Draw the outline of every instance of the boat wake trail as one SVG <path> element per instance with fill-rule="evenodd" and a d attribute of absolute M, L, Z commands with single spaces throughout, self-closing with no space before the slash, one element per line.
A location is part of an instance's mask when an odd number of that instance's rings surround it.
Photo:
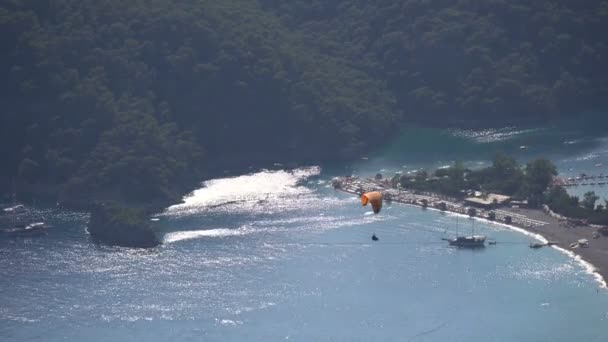
<path fill-rule="evenodd" d="M 445 322 L 429 330 L 424 331 L 415 335 L 408 339 L 408 342 L 411 341 L 412 341 L 417 338 L 423 336 L 433 333 L 441 329 L 447 325 L 447 322 Z"/>

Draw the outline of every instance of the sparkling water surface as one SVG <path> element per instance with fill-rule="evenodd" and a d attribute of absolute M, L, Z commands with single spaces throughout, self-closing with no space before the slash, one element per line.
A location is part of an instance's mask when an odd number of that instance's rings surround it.
<path fill-rule="evenodd" d="M 380 215 L 372 215 L 367 207 L 361 207 L 356 197 L 335 191 L 328 186 L 332 177 L 352 172 L 362 175 L 399 172 L 448 165 L 458 158 L 470 165 L 484 165 L 498 147 L 524 161 L 539 154 L 555 159 L 562 173 L 599 173 L 601 163 L 608 165 L 608 140 L 600 135 L 586 136 L 554 128 L 542 129 L 507 128 L 494 131 L 426 131 L 426 139 L 441 147 L 437 153 L 412 152 L 410 134 L 372 156 L 352 164 L 269 171 L 263 170 L 242 176 L 208 181 L 181 204 L 171 207 L 154 223 L 165 244 L 152 250 L 106 247 L 93 244 L 86 233 L 87 215 L 40 209 L 54 227 L 42 238 L 0 239 L 0 341 L 56 341 L 75 340 L 98 341 L 280 341 L 608 341 L 608 294 L 580 263 L 553 248 L 534 250 L 527 247 L 532 238 L 500 226 L 399 204 L 385 205 Z M 452 235 L 457 223 L 460 230 L 473 229 L 496 240 L 499 244 L 474 251 L 449 248 L 441 238 Z M 374 232 L 381 240 L 374 244 L 370 238 Z"/>

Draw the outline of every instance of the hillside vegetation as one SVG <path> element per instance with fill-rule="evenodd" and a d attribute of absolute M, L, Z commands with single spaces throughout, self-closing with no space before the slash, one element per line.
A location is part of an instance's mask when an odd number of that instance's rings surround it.
<path fill-rule="evenodd" d="M 587 109 L 604 109 L 608 98 L 608 74 L 606 68 L 608 3 L 599 1 L 444 1 L 346 0 L 328 1 L 224 0 L 175 1 L 59 0 L 23 1 L 11 0 L 0 3 L 0 96 L 3 106 L 0 116 L 0 152 L 4 162 L 0 172 L 0 192 L 9 193 L 17 186 L 20 196 L 45 196 L 78 202 L 112 198 L 131 203 L 155 201 L 162 204 L 173 202 L 202 178 L 222 169 L 283 161 L 314 161 L 353 157 L 398 130 L 401 124 L 415 122 L 436 125 L 491 125 L 508 115 L 509 120 L 538 121 Z"/>
<path fill-rule="evenodd" d="M 608 91 L 608 69 L 604 61 L 608 55 L 608 40 L 604 33 L 608 31 L 608 1 L 526 0 L 453 1 L 397 0 L 296 0 L 287 2 L 278 0 L 261 0 L 265 7 L 280 16 L 283 21 L 309 38 L 325 52 L 351 60 L 363 69 L 386 81 L 389 89 L 405 112 L 406 118 L 433 124 L 444 123 L 466 125 L 477 124 L 486 125 L 497 120 L 502 122 L 515 120 L 540 121 L 564 114 L 572 115 L 586 109 L 605 108 Z"/>

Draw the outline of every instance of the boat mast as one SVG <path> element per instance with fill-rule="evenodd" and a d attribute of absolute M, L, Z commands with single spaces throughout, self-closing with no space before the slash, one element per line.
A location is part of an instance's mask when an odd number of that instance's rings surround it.
<path fill-rule="evenodd" d="M 474 225 L 475 221 L 473 218 L 472 227 L 472 231 L 471 236 L 474 236 Z"/>

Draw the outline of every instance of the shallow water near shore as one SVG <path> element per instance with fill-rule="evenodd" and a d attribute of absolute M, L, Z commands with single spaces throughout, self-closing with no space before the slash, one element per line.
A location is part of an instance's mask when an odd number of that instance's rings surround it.
<path fill-rule="evenodd" d="M 485 164 L 497 148 L 516 154 L 522 161 L 540 154 L 555 159 L 562 172 L 578 173 L 599 170 L 598 163 L 607 164 L 608 143 L 603 136 L 585 136 L 553 128 L 542 130 L 508 128 L 494 132 L 428 131 L 438 154 L 407 155 L 412 137 L 404 137 L 393 146 L 352 164 L 257 172 L 245 176 L 215 180 L 159 217 L 158 228 L 165 244 L 152 250 L 100 247 L 91 243 L 85 233 L 86 215 L 46 211 L 53 228 L 44 238 L 0 239 L 0 341 L 54 341 L 63 340 L 118 341 L 140 340 L 221 341 L 370 341 L 489 341 L 537 340 L 556 341 L 604 341 L 608 339 L 608 294 L 578 261 L 552 248 L 530 249 L 527 245 L 532 238 L 501 226 L 399 204 L 386 205 L 380 215 L 372 215 L 352 196 L 332 190 L 328 185 L 332 177 L 350 172 L 366 175 L 441 166 L 459 158 L 472 166 Z M 440 238 L 452 235 L 457 225 L 461 231 L 473 229 L 495 240 L 499 244 L 475 251 L 450 248 Z M 370 238 L 373 232 L 381 238 L 375 244 Z M 563 142 L 578 139 L 586 142 L 567 144 Z M 546 141 L 562 141 L 560 147 Z"/>

